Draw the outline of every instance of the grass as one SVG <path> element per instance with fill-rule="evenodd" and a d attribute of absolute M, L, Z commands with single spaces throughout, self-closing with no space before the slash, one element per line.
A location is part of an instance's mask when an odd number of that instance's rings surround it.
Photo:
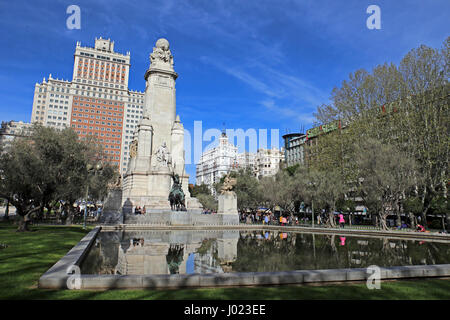
<path fill-rule="evenodd" d="M 315 286 L 282 286 L 260 287 L 222 288 L 198 289 L 159 290 L 111 290 L 107 291 L 71 290 L 46 290 L 37 288 L 38 278 L 72 248 L 87 232 L 80 226 L 31 226 L 32 232 L 24 233 L 17 233 L 14 225 L 7 223 L 0 223 L 0 299 L 135 299 L 198 300 L 209 299 L 220 300 L 234 299 L 239 300 L 244 299 L 258 300 L 268 299 L 272 300 L 325 299 L 450 299 L 450 279 L 435 279 L 385 282 L 381 282 L 381 290 L 368 290 L 364 283 Z"/>

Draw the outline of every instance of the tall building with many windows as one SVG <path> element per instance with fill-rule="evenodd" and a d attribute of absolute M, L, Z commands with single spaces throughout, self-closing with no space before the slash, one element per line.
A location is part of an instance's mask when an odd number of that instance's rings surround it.
<path fill-rule="evenodd" d="M 290 133 L 283 136 L 285 144 L 284 148 L 285 158 L 285 162 L 288 167 L 297 164 L 304 164 L 304 153 L 305 143 L 307 139 L 307 135 L 302 133 Z"/>
<path fill-rule="evenodd" d="M 125 108 L 123 122 L 123 132 L 122 145 L 121 166 L 122 174 L 126 173 L 129 157 L 130 145 L 133 140 L 133 136 L 138 124 L 141 119 L 143 115 L 144 101 L 144 97 L 142 92 L 136 91 L 128 91 L 128 96 L 127 100 L 125 104 Z"/>
<path fill-rule="evenodd" d="M 254 173 L 257 178 L 268 177 L 276 175 L 279 170 L 281 165 L 284 160 L 284 152 L 283 147 L 281 150 L 277 148 L 270 149 L 258 149 L 254 165 Z"/>
<path fill-rule="evenodd" d="M 9 122 L 2 121 L 0 127 L 0 146 L 5 150 L 9 147 L 14 138 L 19 137 L 25 137 L 30 135 L 32 127 L 31 123 L 27 123 L 20 121 L 7 121 Z"/>
<path fill-rule="evenodd" d="M 204 152 L 201 157 L 199 162 L 196 167 L 196 184 L 200 185 L 204 184 L 208 186 L 213 194 L 215 195 L 214 184 L 220 182 L 220 178 L 224 176 L 231 170 L 237 168 L 237 147 L 230 143 L 225 132 L 224 131 L 219 139 L 218 146 Z"/>
<path fill-rule="evenodd" d="M 95 40 L 95 47 L 84 47 L 77 41 L 74 56 L 72 80 L 62 80 L 53 78 L 51 74 L 48 79 L 36 84 L 31 118 L 31 122 L 38 122 L 44 125 L 61 129 L 69 126 L 76 131 L 81 139 L 90 135 L 95 137 L 102 146 L 109 161 L 117 166 L 122 174 L 126 172 L 130 142 L 137 124 L 142 116 L 144 101 L 144 92 L 132 91 L 128 89 L 130 62 L 130 52 L 123 54 L 114 51 L 114 41 L 100 38 Z"/>
<path fill-rule="evenodd" d="M 219 139 L 218 146 L 204 152 L 201 157 L 199 162 L 196 167 L 196 185 L 207 185 L 213 194 L 215 195 L 214 184 L 220 181 L 221 178 L 232 171 L 237 171 L 242 169 L 249 170 L 257 179 L 273 176 L 279 171 L 281 163 L 284 162 L 284 150 L 276 148 L 268 149 L 261 148 L 255 153 L 248 152 L 238 153 L 238 148 L 228 141 L 227 136 L 224 131 Z"/>
<path fill-rule="evenodd" d="M 54 79 L 50 73 L 48 80 L 44 78 L 41 83 L 36 83 L 35 88 L 31 118 L 31 122 L 38 122 L 46 126 L 62 129 L 70 125 L 71 110 L 73 94 L 71 91 L 71 82 L 66 80 Z"/>

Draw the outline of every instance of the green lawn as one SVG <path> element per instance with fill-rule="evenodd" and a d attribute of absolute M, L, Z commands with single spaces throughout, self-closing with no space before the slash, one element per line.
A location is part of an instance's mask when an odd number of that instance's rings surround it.
<path fill-rule="evenodd" d="M 380 290 L 368 290 L 364 283 L 360 284 L 331 285 L 323 286 L 290 286 L 239 288 L 190 289 L 172 290 L 120 290 L 98 291 L 60 290 L 49 290 L 37 289 L 37 284 L 39 277 L 72 248 L 86 233 L 81 226 L 66 227 L 62 226 L 31 226 L 32 232 L 24 233 L 15 232 L 16 226 L 5 223 L 0 223 L 0 299 L 216 299 L 361 299 L 450 299 L 450 280 L 439 279 L 410 281 L 382 282 Z M 2 248 L 2 244 L 6 244 L 7 248 Z"/>

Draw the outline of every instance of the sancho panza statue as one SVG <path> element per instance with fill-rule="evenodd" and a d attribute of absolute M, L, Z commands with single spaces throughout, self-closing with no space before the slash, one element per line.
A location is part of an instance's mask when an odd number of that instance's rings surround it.
<path fill-rule="evenodd" d="M 228 174 L 225 178 L 218 197 L 218 214 L 233 215 L 237 217 L 238 213 L 237 208 L 237 198 L 236 194 L 233 190 L 237 183 L 237 179 L 232 177 Z"/>
<path fill-rule="evenodd" d="M 223 185 L 222 186 L 220 191 L 222 195 L 235 195 L 234 191 L 233 190 L 237 182 L 236 178 L 231 178 L 229 174 L 225 176 Z"/>

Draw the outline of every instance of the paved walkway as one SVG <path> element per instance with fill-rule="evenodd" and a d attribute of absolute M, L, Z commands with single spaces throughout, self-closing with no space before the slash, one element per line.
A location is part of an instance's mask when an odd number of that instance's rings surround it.
<path fill-rule="evenodd" d="M 101 226 L 103 231 L 112 231 L 123 230 L 127 231 L 142 230 L 206 230 L 204 229 L 215 230 L 270 230 L 282 232 L 295 232 L 306 233 L 355 236 L 372 237 L 380 238 L 379 237 L 406 239 L 431 240 L 436 241 L 450 242 L 450 235 L 433 232 L 426 233 L 410 231 L 411 232 L 391 230 L 387 231 L 379 230 L 369 230 L 330 228 L 318 228 L 294 226 L 284 226 L 252 224 L 226 225 L 201 225 L 197 226 L 181 225 L 172 225 L 168 226 L 164 225 L 140 224 L 128 224 L 104 225 L 98 224 Z"/>

